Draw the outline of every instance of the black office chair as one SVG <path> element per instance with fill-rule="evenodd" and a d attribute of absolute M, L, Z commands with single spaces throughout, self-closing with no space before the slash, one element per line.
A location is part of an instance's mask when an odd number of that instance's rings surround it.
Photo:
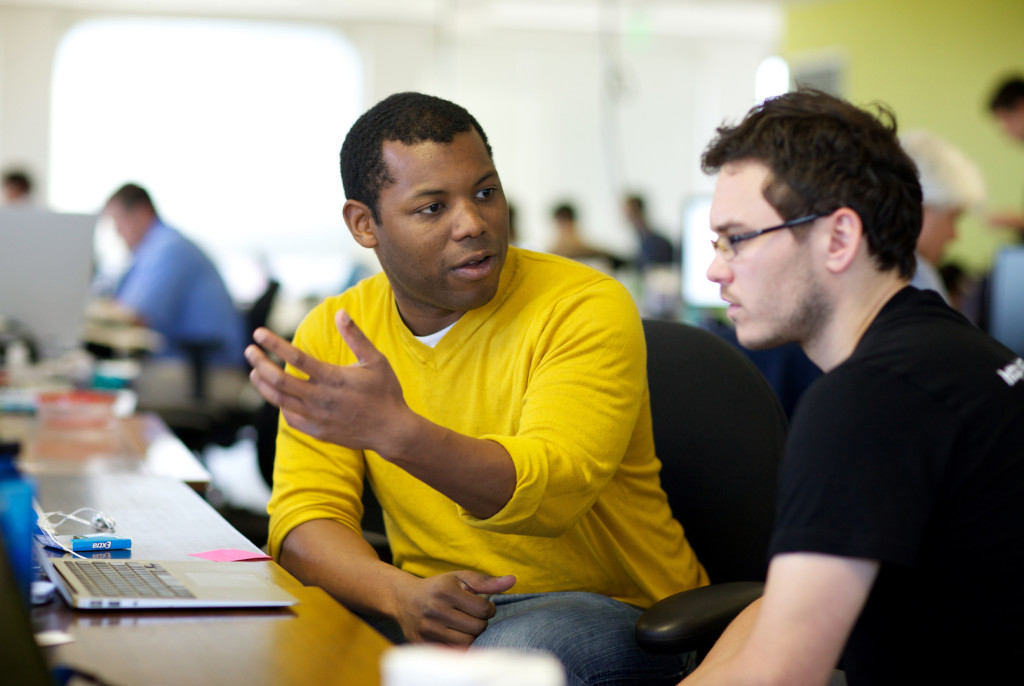
<path fill-rule="evenodd" d="M 658 602 L 642 615 L 635 630 L 639 645 L 648 650 L 661 653 L 706 652 L 729 622 L 762 593 L 767 564 L 767 547 L 772 525 L 778 466 L 783 451 L 787 422 L 783 409 L 769 384 L 751 361 L 729 343 L 706 330 L 676 322 L 648 320 L 644 322 L 655 447 L 662 464 L 661 480 L 674 514 L 709 575 L 712 585 L 675 594 Z"/>
<path fill-rule="evenodd" d="M 271 309 L 276 299 L 280 286 L 280 282 L 270 278 L 264 291 L 260 296 L 244 313 L 246 325 L 246 333 L 250 338 L 255 329 L 266 326 L 268 322 Z"/>
<path fill-rule="evenodd" d="M 207 383 L 209 368 L 208 357 L 222 349 L 220 343 L 198 340 L 181 344 L 189 358 L 192 380 L 192 398 L 201 403 L 208 398 Z M 280 287 L 280 282 L 271 279 L 258 299 L 242 312 L 246 334 L 245 343 L 251 342 L 251 337 L 256 328 L 266 326 L 272 306 Z"/>

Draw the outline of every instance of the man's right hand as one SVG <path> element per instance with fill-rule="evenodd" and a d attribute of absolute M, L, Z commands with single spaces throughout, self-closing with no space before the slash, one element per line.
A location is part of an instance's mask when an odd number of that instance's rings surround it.
<path fill-rule="evenodd" d="M 501 593 L 511 588 L 515 584 L 516 578 L 510 575 L 495 577 L 471 571 L 457 571 L 423 579 L 413 578 L 403 589 L 399 604 L 401 614 L 397 618 L 407 640 L 414 643 L 423 642 L 433 642 L 456 646 L 467 646 L 487 628 L 488 620 L 495 615 L 495 605 L 479 595 Z"/>

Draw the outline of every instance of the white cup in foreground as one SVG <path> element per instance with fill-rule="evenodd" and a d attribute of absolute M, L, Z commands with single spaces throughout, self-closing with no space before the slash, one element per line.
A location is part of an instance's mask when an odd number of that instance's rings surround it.
<path fill-rule="evenodd" d="M 382 657 L 382 686 L 520 686 L 525 683 L 534 686 L 566 686 L 564 671 L 557 659 L 546 653 L 484 648 L 466 650 L 434 645 L 401 645 L 387 651 Z"/>

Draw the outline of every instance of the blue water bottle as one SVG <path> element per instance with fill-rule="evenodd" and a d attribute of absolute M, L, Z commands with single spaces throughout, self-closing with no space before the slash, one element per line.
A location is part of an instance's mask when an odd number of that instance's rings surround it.
<path fill-rule="evenodd" d="M 30 599 L 31 582 L 34 576 L 33 548 L 36 515 L 33 507 L 34 483 L 19 472 L 15 460 L 20 449 L 19 443 L 0 443 L 0 520 L 6 552 L 17 581 L 21 595 L 27 606 Z"/>

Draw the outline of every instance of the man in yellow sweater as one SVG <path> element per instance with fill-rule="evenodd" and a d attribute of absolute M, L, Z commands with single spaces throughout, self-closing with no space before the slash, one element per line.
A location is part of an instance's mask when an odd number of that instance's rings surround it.
<path fill-rule="evenodd" d="M 658 478 L 660 464 L 654 454 L 641 322 L 629 294 L 614 280 L 569 260 L 508 247 L 508 207 L 486 136 L 474 117 L 453 103 L 420 93 L 391 95 L 362 116 L 348 133 L 341 152 L 345 221 L 357 243 L 376 252 L 384 272 L 323 303 L 308 315 L 290 344 L 262 328 L 247 351 L 256 388 L 282 410 L 270 511 L 270 553 L 303 582 L 321 586 L 394 640 L 549 650 L 562 660 L 571 684 L 674 683 L 690 668 L 690 659 L 646 654 L 636 646 L 632 630 L 642 608 L 671 593 L 707 583 L 706 575 L 672 516 Z M 365 475 L 383 506 L 394 565 L 383 563 L 361 536 L 361 494 Z M 288 374 L 277 367 L 262 350 L 284 359 Z"/>

